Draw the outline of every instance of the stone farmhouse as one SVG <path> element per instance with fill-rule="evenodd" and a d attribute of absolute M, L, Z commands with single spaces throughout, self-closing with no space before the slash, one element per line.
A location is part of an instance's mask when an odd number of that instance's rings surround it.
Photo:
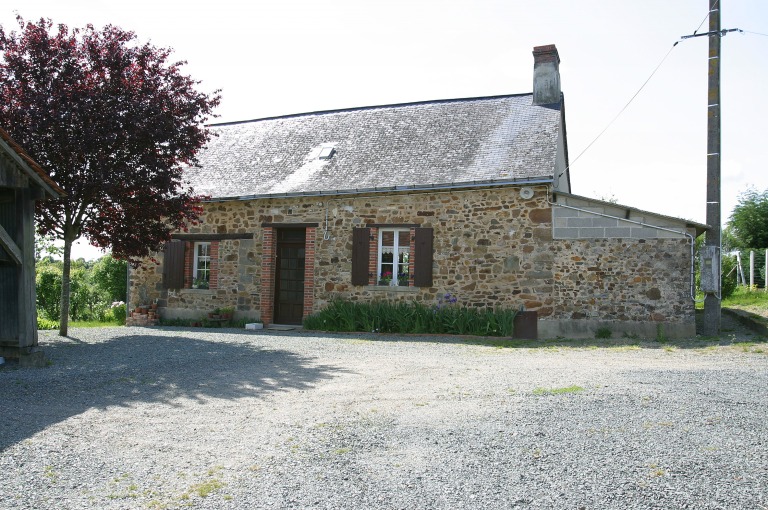
<path fill-rule="evenodd" d="M 216 135 L 201 154 L 199 167 L 187 169 L 187 179 L 198 193 L 209 196 L 200 224 L 174 235 L 163 253 L 131 272 L 129 306 L 156 302 L 163 318 L 198 318 L 216 307 L 234 307 L 239 317 L 259 319 L 266 324 L 297 324 L 336 297 L 359 301 L 404 300 L 431 304 L 448 292 L 463 305 L 479 307 L 508 307 L 537 312 L 539 337 L 592 336 L 599 327 L 653 337 L 661 326 L 669 337 L 695 334 L 692 269 L 694 240 L 707 226 L 572 194 L 563 96 L 560 89 L 558 50 L 552 45 L 534 48 L 534 93 L 389 105 L 309 113 L 210 126 Z"/>
<path fill-rule="evenodd" d="M 34 225 L 35 201 L 61 197 L 66 194 L 31 157 L 15 142 L 5 130 L 0 129 L 0 357 L 19 358 L 22 364 L 36 365 L 44 361 L 38 346 L 36 307 Z"/>

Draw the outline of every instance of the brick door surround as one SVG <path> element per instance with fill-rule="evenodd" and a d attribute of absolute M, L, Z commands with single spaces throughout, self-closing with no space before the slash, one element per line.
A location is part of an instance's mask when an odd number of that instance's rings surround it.
<path fill-rule="evenodd" d="M 260 306 L 261 320 L 265 326 L 273 323 L 274 317 L 274 310 L 276 275 L 275 271 L 277 250 L 277 228 L 268 226 L 263 228 L 263 252 L 261 273 Z M 314 300 L 314 291 L 316 227 L 305 227 L 305 265 L 304 284 L 303 317 L 309 316 L 313 312 Z"/>

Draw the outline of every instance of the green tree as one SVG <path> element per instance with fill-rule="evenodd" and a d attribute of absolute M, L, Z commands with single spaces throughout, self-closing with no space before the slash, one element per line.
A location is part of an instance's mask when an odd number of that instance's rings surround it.
<path fill-rule="evenodd" d="M 752 188 L 740 194 L 738 202 L 729 219 L 728 226 L 737 247 L 742 249 L 753 248 L 768 248 L 768 190 L 759 192 Z"/>
<path fill-rule="evenodd" d="M 72 262 L 71 274 L 70 305 L 69 317 L 75 320 L 92 320 L 96 318 L 98 309 L 103 309 L 106 305 L 98 290 L 92 283 L 92 271 L 93 263 L 81 258 Z"/>
<path fill-rule="evenodd" d="M 755 250 L 756 283 L 763 284 L 765 280 L 765 250 L 768 246 L 768 189 L 760 193 L 752 187 L 740 194 L 738 202 L 731 215 L 725 231 L 728 235 L 726 238 L 732 249 L 736 249 L 742 252 L 742 268 L 748 276 L 749 250 Z"/>
<path fill-rule="evenodd" d="M 38 262 L 47 257 L 60 256 L 62 250 L 54 244 L 55 239 L 50 236 L 45 237 L 36 232 L 35 239 L 35 260 Z"/>
<path fill-rule="evenodd" d="M 96 288 L 101 292 L 107 302 L 121 301 L 125 301 L 127 294 L 127 265 L 126 261 L 116 259 L 110 255 L 105 255 L 96 261 L 93 267 L 91 275 L 91 279 Z"/>
<path fill-rule="evenodd" d="M 67 336 L 70 301 L 72 243 L 83 235 L 94 245 L 111 249 L 115 256 L 135 262 L 162 247 L 173 231 L 183 229 L 199 217 L 201 198 L 182 184 L 183 167 L 196 163 L 196 156 L 210 136 L 204 125 L 221 99 L 217 91 L 210 95 L 196 91 L 198 83 L 180 71 L 184 63 L 170 60 L 171 50 L 138 43 L 135 33 L 109 25 L 99 31 L 91 25 L 73 30 L 44 18 L 29 24 L 17 15 L 20 32 L 0 30 L 0 123 L 67 193 L 64 198 L 38 202 L 36 218 L 40 234 L 63 240 L 63 254 L 60 335 Z"/>
<path fill-rule="evenodd" d="M 60 321 L 60 303 L 62 279 L 62 266 L 61 261 L 56 261 L 51 258 L 47 258 L 38 262 L 36 266 L 36 294 L 38 311 L 48 320 L 56 321 Z"/>

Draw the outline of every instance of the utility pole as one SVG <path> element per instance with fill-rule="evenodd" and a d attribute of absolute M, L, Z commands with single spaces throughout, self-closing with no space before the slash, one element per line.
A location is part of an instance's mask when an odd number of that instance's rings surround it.
<path fill-rule="evenodd" d="M 705 294 L 703 332 L 704 336 L 718 336 L 720 332 L 721 314 L 720 284 L 721 280 L 720 269 L 721 225 L 721 156 L 720 85 L 720 52 L 721 48 L 720 9 L 723 0 L 709 0 L 709 38 L 708 79 L 708 118 L 707 141 L 707 163 L 706 222 L 710 228 L 706 233 L 705 244 L 716 256 L 716 263 L 712 264 L 713 277 L 716 282 L 717 293 L 709 292 Z"/>
<path fill-rule="evenodd" d="M 701 273 L 701 290 L 705 292 L 703 334 L 707 336 L 717 336 L 720 332 L 721 304 L 721 268 L 720 264 L 721 252 L 721 133 L 720 110 L 720 60 L 721 38 L 729 32 L 744 32 L 740 29 L 720 29 L 720 13 L 722 0 L 709 0 L 709 31 L 705 33 L 696 33 L 680 37 L 684 40 L 696 37 L 707 36 L 709 40 L 708 73 L 708 105 L 706 223 L 710 227 L 706 234 L 700 269 Z"/>

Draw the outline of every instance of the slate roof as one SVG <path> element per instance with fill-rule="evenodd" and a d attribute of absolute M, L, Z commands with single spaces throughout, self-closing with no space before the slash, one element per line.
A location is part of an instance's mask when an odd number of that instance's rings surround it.
<path fill-rule="evenodd" d="M 531 94 L 447 100 L 319 112 L 208 126 L 216 134 L 199 156 L 200 167 L 186 169 L 186 178 L 196 191 L 216 199 L 311 194 L 325 194 L 437 187 L 460 187 L 473 184 L 522 183 L 553 179 L 561 119 L 560 105 L 533 106 Z M 319 159 L 323 147 L 336 150 L 330 159 Z"/>

